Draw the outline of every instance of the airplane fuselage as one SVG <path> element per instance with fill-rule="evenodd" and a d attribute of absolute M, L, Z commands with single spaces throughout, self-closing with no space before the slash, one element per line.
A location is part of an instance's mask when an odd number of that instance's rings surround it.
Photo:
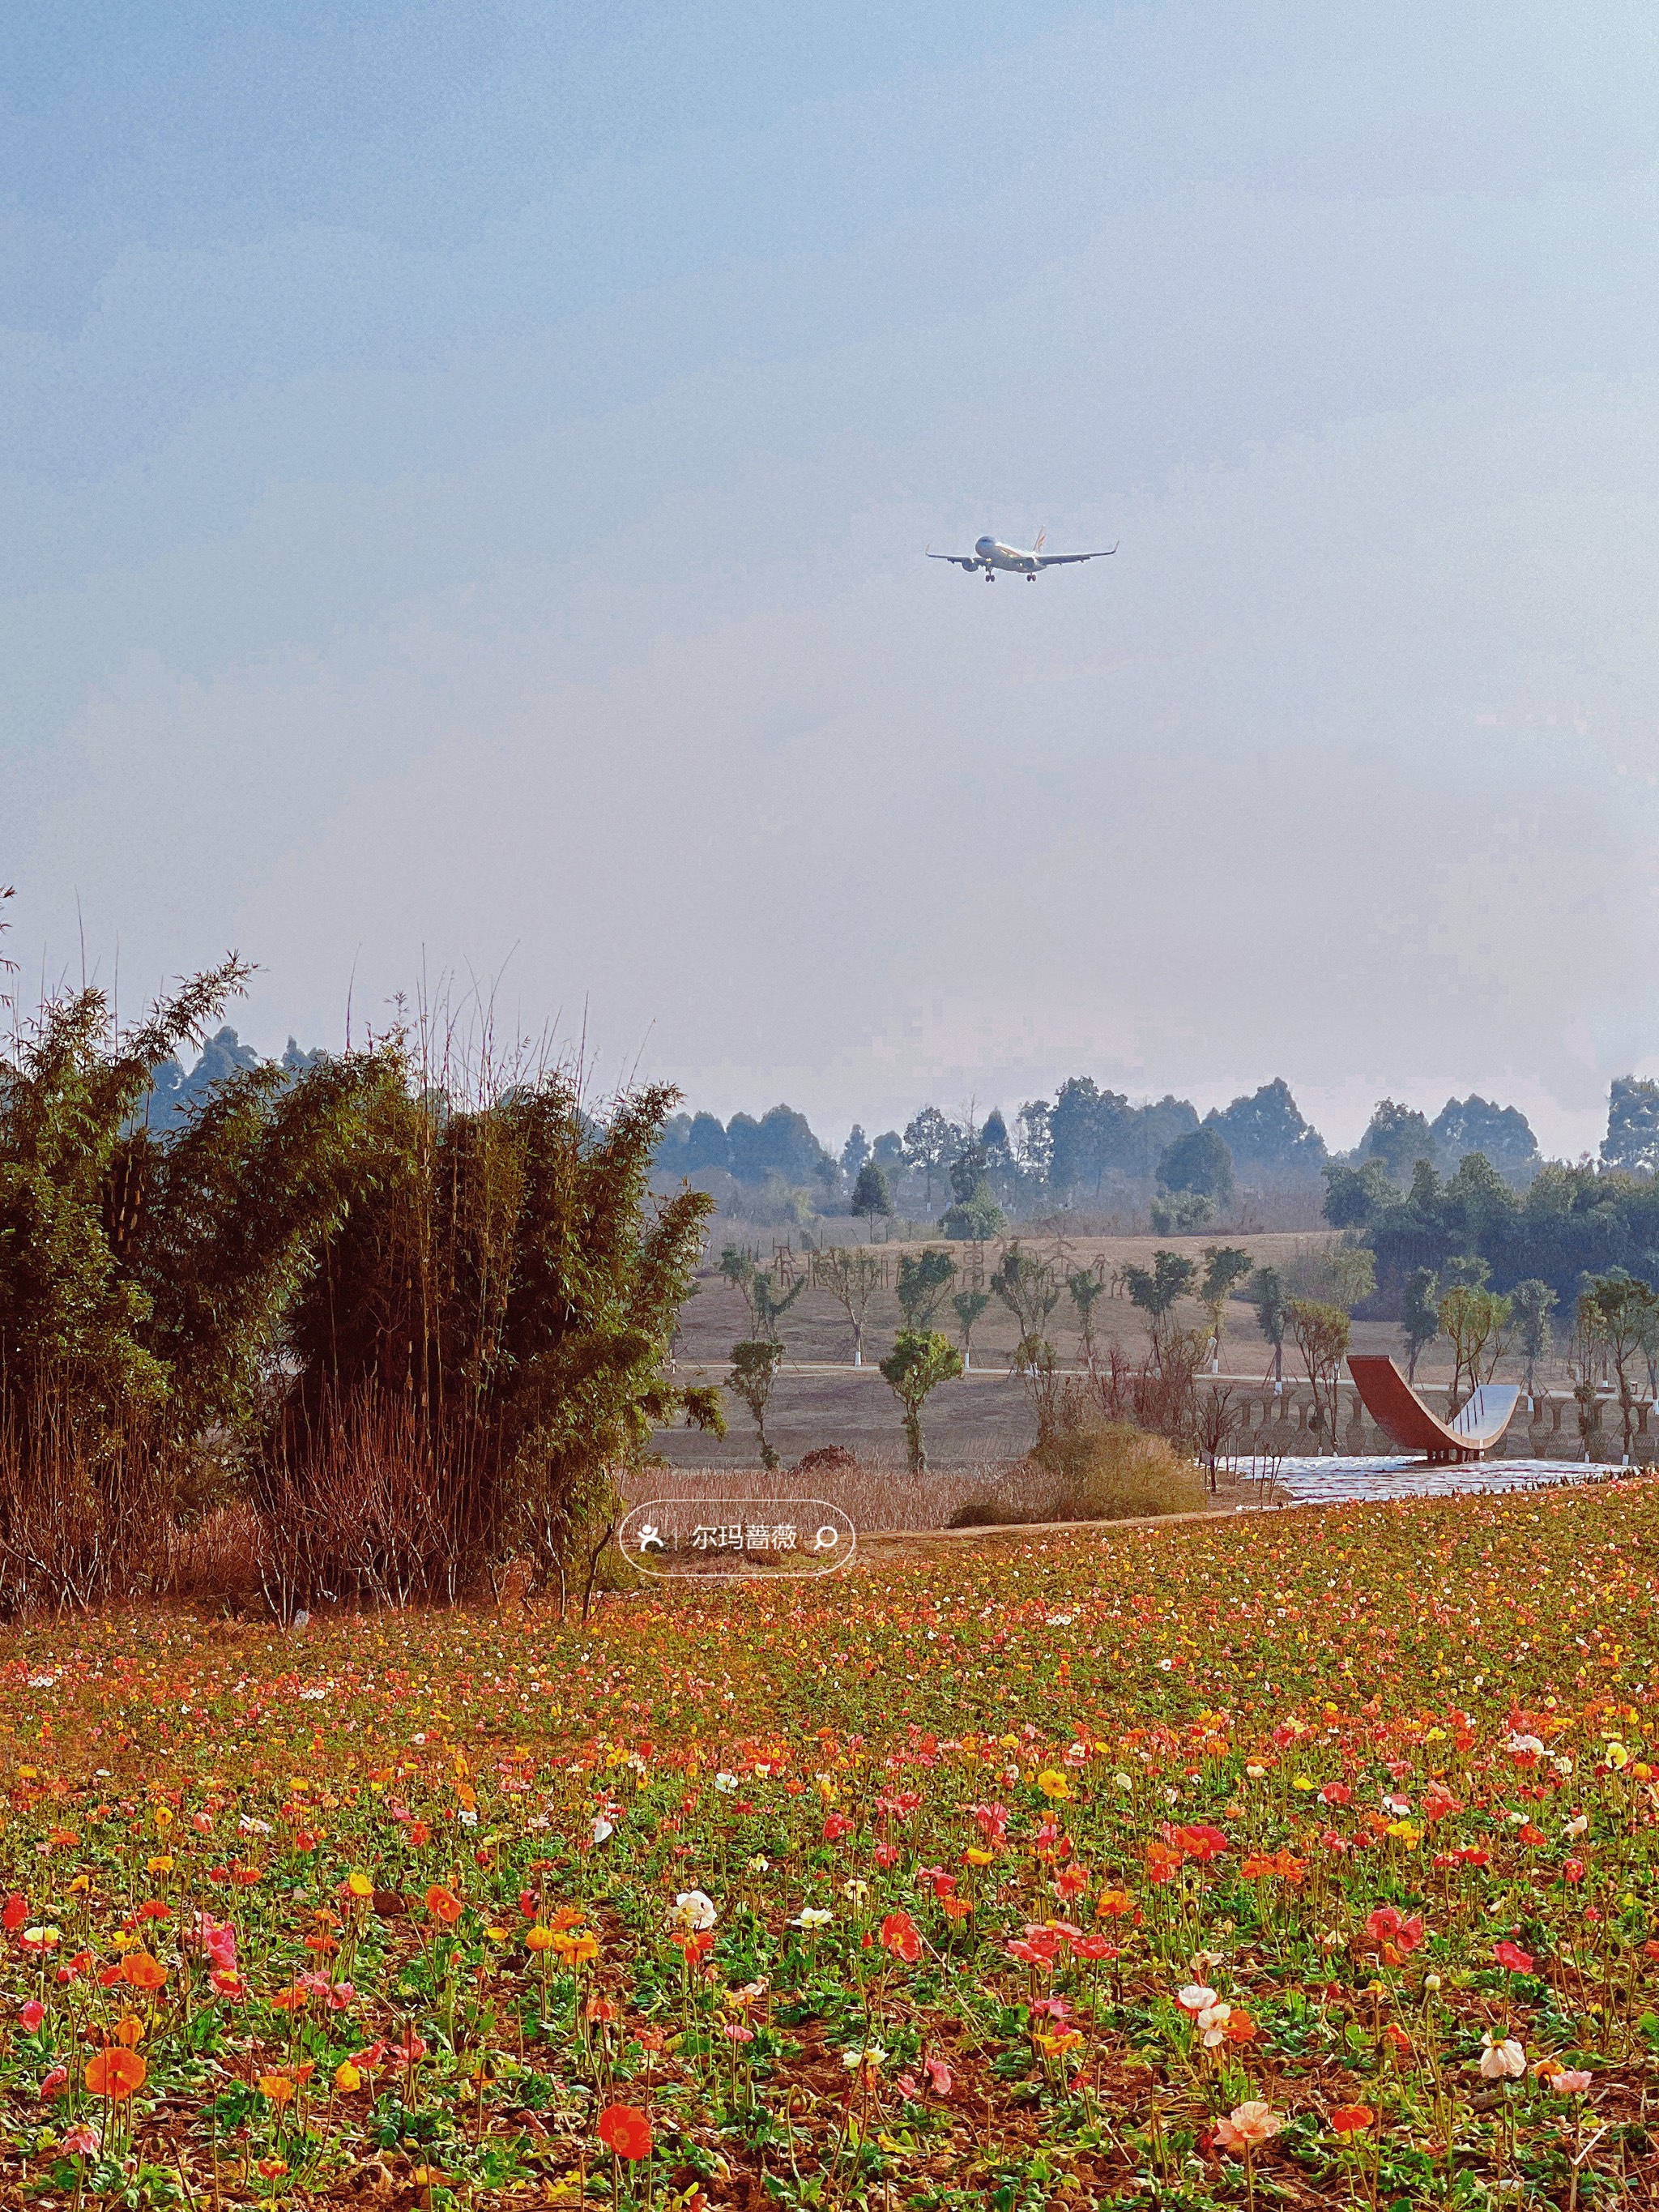
<path fill-rule="evenodd" d="M 1014 548 L 988 536 L 976 540 L 975 549 L 977 562 L 988 571 L 999 569 L 1035 576 L 1042 565 L 1037 551 Z"/>

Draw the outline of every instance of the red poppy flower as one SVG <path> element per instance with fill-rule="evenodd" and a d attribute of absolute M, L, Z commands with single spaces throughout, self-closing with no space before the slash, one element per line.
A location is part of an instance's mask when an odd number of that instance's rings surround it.
<path fill-rule="evenodd" d="M 908 1912 L 899 1911 L 885 1915 L 880 1927 L 880 1940 L 883 1946 L 890 1954 L 908 1963 L 915 1963 L 921 1957 L 921 1942 L 920 1933 Z"/>
<path fill-rule="evenodd" d="M 148 2071 L 146 2061 L 137 2052 L 118 2045 L 96 2052 L 86 2067 L 84 2079 L 88 2093 L 118 2102 L 125 2100 L 143 2085 Z"/>
<path fill-rule="evenodd" d="M 597 2128 L 599 2141 L 620 2157 L 633 2161 L 649 2155 L 653 2141 L 649 2119 L 642 2109 L 619 2103 L 608 2107 L 600 2114 Z"/>
<path fill-rule="evenodd" d="M 1202 1865 L 1231 1849 L 1224 1833 L 1206 1823 L 1178 1827 L 1172 1840 L 1191 1858 Z"/>
<path fill-rule="evenodd" d="M 1415 1951 L 1424 1940 L 1424 1923 L 1420 1915 L 1404 1917 L 1392 1905 L 1375 1909 L 1365 1922 L 1366 1932 L 1372 1941 L 1396 1954 L 1391 1964 Z"/>

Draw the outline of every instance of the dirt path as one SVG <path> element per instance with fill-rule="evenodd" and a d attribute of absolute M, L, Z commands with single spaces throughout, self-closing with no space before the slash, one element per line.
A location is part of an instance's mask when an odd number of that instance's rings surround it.
<path fill-rule="evenodd" d="M 1255 1500 L 1203 1510 L 1125 1517 L 1103 1521 L 1067 1521 L 924 1530 L 878 1532 L 860 1536 L 857 1555 L 850 1571 L 857 1571 L 860 1565 L 880 1566 L 952 1547 L 1018 1542 L 1056 1535 L 1092 1537 L 1103 1540 L 1125 1532 L 1234 1519 L 1240 1515 L 1262 1511 L 1302 1511 L 1319 1509 L 1270 1499 L 1259 1505 Z"/>

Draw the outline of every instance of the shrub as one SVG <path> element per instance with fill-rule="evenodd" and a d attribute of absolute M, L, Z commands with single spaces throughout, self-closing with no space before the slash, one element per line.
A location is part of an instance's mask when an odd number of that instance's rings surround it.
<path fill-rule="evenodd" d="M 832 1444 L 811 1449 L 803 1455 L 788 1472 L 792 1477 L 812 1479 L 843 1479 L 861 1474 L 863 1469 L 856 1454 L 843 1446 Z"/>
<path fill-rule="evenodd" d="M 1177 1452 L 1165 1438 L 1127 1424 L 1085 1421 L 1062 1429 L 1033 1449 L 1027 1464 L 1049 1484 L 1050 1504 L 1045 1517 L 1059 1520 L 1115 1519 L 1201 1510 L 1205 1502 L 1202 1478 L 1194 1464 Z"/>
<path fill-rule="evenodd" d="M 981 1182 L 969 1199 L 953 1203 L 940 1218 L 939 1227 L 941 1234 L 951 1241 L 982 1241 L 1000 1235 L 1006 1225 L 1006 1217 L 987 1182 Z"/>
<path fill-rule="evenodd" d="M 1214 1203 L 1207 1194 L 1199 1191 L 1160 1189 L 1153 1197 L 1150 1209 L 1150 1220 L 1153 1234 L 1164 1235 L 1192 1233 L 1207 1225 L 1215 1213 Z"/>
<path fill-rule="evenodd" d="M 1162 1437 L 1126 1422 L 1106 1422 L 1085 1416 L 1050 1435 L 1012 1470 L 1010 1491 L 976 1492 L 952 1514 L 950 1528 L 1012 1527 L 1059 1521 L 1115 1520 L 1201 1510 L 1206 1503 L 1202 1476 L 1197 1467 Z"/>

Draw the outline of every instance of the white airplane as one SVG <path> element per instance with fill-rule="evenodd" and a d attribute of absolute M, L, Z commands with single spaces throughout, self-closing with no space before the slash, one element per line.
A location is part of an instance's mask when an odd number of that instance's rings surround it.
<path fill-rule="evenodd" d="M 1028 580 L 1035 580 L 1038 572 L 1052 566 L 1066 565 L 1115 554 L 1118 545 L 1103 551 L 1051 556 L 1043 553 L 1047 531 L 1038 533 L 1034 548 L 1030 551 L 1012 547 L 987 534 L 977 539 L 972 556 L 933 554 L 930 548 L 927 557 L 945 560 L 969 571 L 982 569 L 987 581 L 994 581 L 998 569 L 1023 574 Z"/>

